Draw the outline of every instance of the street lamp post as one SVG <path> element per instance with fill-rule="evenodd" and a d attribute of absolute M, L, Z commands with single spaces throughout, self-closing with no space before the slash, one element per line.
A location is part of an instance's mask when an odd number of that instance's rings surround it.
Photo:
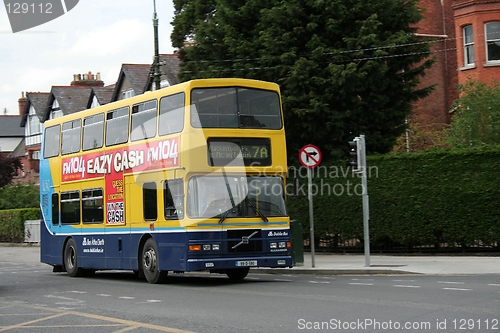
<path fill-rule="evenodd" d="M 159 90 L 160 88 L 161 75 L 160 71 L 159 54 L 158 30 L 158 19 L 156 11 L 156 0 L 154 0 L 154 14 L 153 18 L 154 36 L 154 63 L 153 61 L 154 72 L 153 76 L 154 78 L 155 90 Z"/>

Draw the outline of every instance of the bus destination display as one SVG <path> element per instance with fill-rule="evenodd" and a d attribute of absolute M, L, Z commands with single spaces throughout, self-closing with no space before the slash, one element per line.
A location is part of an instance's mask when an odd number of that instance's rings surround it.
<path fill-rule="evenodd" d="M 255 166 L 271 166 L 271 155 L 270 140 L 262 138 L 208 138 L 208 162 L 210 166 L 224 166 L 229 164 L 237 158 L 240 152 L 243 159 L 244 166 L 256 165 Z"/>

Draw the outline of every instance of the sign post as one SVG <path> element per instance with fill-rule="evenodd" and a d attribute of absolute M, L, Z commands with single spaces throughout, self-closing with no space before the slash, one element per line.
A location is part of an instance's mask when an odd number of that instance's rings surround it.
<path fill-rule="evenodd" d="M 309 205 L 310 227 L 311 260 L 313 269 L 315 266 L 315 252 L 314 229 L 313 199 L 312 190 L 312 171 L 311 169 L 316 167 L 320 164 L 322 157 L 321 150 L 320 152 L 319 148 L 311 144 L 308 144 L 300 149 L 299 154 L 299 159 L 302 165 L 307 168 L 308 182 L 308 195 Z"/>

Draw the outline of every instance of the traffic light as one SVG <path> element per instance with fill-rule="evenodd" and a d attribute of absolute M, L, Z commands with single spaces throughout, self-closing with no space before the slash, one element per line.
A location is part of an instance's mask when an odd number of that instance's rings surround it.
<path fill-rule="evenodd" d="M 349 166 L 353 168 L 353 171 L 359 171 L 361 170 L 361 166 L 360 164 L 361 160 L 360 155 L 361 152 L 360 141 L 358 137 L 356 137 L 353 141 L 349 141 L 349 151 L 350 159 L 347 163 L 348 168 Z"/>

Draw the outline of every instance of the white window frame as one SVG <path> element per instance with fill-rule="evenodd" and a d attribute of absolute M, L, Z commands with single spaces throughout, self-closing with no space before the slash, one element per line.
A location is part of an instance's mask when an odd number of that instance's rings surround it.
<path fill-rule="evenodd" d="M 473 27 L 472 25 L 467 25 L 462 27 L 463 43 L 464 66 L 469 67 L 474 66 L 475 62 L 474 42 Z M 467 33 L 468 28 L 470 28 L 470 33 Z"/>
<path fill-rule="evenodd" d="M 485 35 L 486 57 L 486 61 L 487 63 L 491 63 L 500 64 L 500 51 L 498 51 L 498 59 L 489 59 L 490 55 L 489 49 L 490 45 L 491 44 L 495 44 L 499 49 L 500 47 L 500 21 L 494 21 L 486 23 L 485 23 L 484 27 L 485 31 Z M 492 32 L 488 32 L 488 26 L 492 26 L 494 25 L 498 25 L 497 30 L 496 28 L 497 31 Z"/>

